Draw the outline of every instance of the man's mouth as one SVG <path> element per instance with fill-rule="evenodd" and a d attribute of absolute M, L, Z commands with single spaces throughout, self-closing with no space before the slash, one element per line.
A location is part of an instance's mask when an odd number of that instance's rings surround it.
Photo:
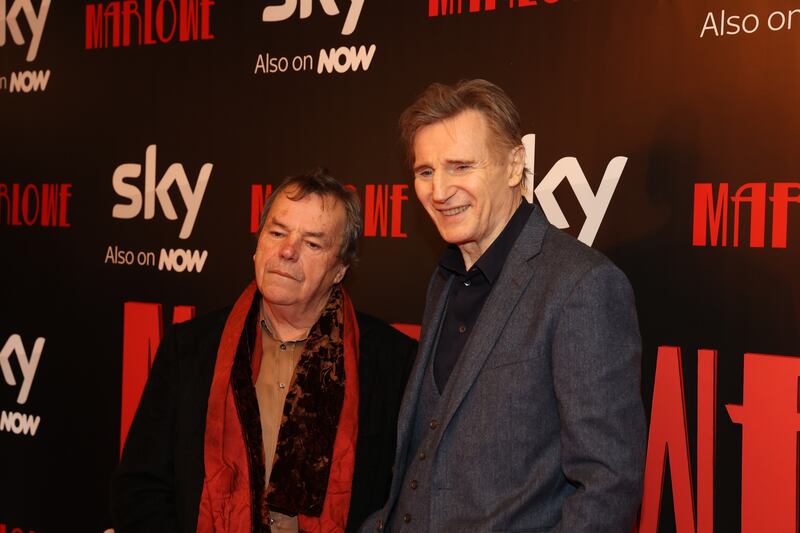
<path fill-rule="evenodd" d="M 440 210 L 440 213 L 445 216 L 453 216 L 461 213 L 468 209 L 470 207 L 469 205 L 465 205 L 465 206 L 456 207 L 450 209 Z"/>
<path fill-rule="evenodd" d="M 297 281 L 297 278 L 286 272 L 281 270 L 275 269 L 271 269 L 269 272 L 276 275 L 287 278 L 292 280 Z"/>

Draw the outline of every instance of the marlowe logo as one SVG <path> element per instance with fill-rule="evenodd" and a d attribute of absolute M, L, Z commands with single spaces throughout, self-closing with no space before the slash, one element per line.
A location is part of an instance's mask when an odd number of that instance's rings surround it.
<path fill-rule="evenodd" d="M 564 179 L 568 181 L 586 216 L 586 220 L 578 236 L 579 240 L 591 246 L 596 236 L 627 161 L 627 157 L 617 155 L 608 164 L 596 194 L 592 190 L 584 173 L 575 157 L 564 157 L 557 161 L 546 175 L 534 186 L 532 179 L 526 178 L 525 185 L 528 200 L 532 201 L 534 193 L 549 222 L 561 229 L 569 228 L 569 224 L 555 199 L 554 192 Z M 533 172 L 535 157 L 535 134 L 527 134 L 522 140 L 526 150 L 526 168 Z"/>
<path fill-rule="evenodd" d="M 11 355 L 16 354 L 17 361 L 22 374 L 22 383 L 16 400 L 18 404 L 25 404 L 28 398 L 29 394 L 40 359 L 45 342 L 45 338 L 41 337 L 37 338 L 33 346 L 30 357 L 28 357 L 20 335 L 16 334 L 12 334 L 7 340 L 4 346 L 0 352 L 0 368 L 6 383 L 10 386 L 17 386 L 17 381 L 10 363 Z"/>
<path fill-rule="evenodd" d="M 169 166 L 159 181 L 157 181 L 156 169 L 157 145 L 151 145 L 146 148 L 144 175 L 144 192 L 128 181 L 140 178 L 142 173 L 142 165 L 137 163 L 125 163 L 116 168 L 112 178 L 113 188 L 118 195 L 128 199 L 129 203 L 118 203 L 113 206 L 112 213 L 113 218 L 126 219 L 135 218 L 144 208 L 144 219 L 152 219 L 155 215 L 156 199 L 166 218 L 170 220 L 177 220 L 178 217 L 169 194 L 172 185 L 176 183 L 187 211 L 180 230 L 179 239 L 186 239 L 190 237 L 213 167 L 211 163 L 202 164 L 193 190 L 182 164 L 174 163 Z"/>
<path fill-rule="evenodd" d="M 298 0 L 285 0 L 282 5 L 273 5 L 265 7 L 262 13 L 262 22 L 274 22 L 286 20 L 294 14 L 298 5 Z M 341 33 L 343 35 L 351 35 L 357 26 L 364 0 L 350 0 L 350 5 Z M 335 0 L 319 0 L 324 12 L 330 16 L 334 16 L 339 15 L 340 11 Z M 315 0 L 299 0 L 300 8 L 300 19 L 306 19 L 312 14 L 312 6 Z"/>
<path fill-rule="evenodd" d="M 36 59 L 51 0 L 41 0 L 38 12 L 34 9 L 32 0 L 15 0 L 9 7 L 6 0 L 0 0 L 0 48 L 6 44 L 6 31 L 16 45 L 24 45 L 26 41 L 20 26 L 19 15 L 23 12 L 31 33 L 31 38 L 26 57 L 26 61 L 30 62 Z"/>

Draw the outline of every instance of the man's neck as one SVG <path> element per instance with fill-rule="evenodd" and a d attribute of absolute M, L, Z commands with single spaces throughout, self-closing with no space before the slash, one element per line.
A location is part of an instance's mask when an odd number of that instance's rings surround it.
<path fill-rule="evenodd" d="M 519 195 L 509 207 L 505 217 L 505 221 L 495 229 L 494 233 L 488 243 L 482 246 L 475 242 L 466 243 L 458 246 L 464 260 L 465 270 L 469 271 L 503 231 L 523 201 L 523 197 Z"/>
<path fill-rule="evenodd" d="M 330 296 L 330 292 L 321 302 L 312 307 L 306 308 L 300 308 L 296 306 L 278 305 L 272 304 L 262 299 L 261 312 L 274 336 L 281 341 L 292 341 L 306 339 L 311 329 L 319 319 Z"/>

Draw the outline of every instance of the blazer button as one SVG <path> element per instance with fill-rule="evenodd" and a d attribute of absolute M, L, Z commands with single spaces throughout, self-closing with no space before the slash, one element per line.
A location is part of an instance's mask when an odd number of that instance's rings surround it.
<path fill-rule="evenodd" d="M 377 531 L 383 531 L 384 527 L 384 523 L 383 520 L 379 519 L 378 521 L 377 519 L 377 528 L 376 526 Z"/>
<path fill-rule="evenodd" d="M 420 452 L 418 455 L 419 460 L 422 461 L 426 459 L 426 457 L 427 457 L 425 452 Z"/>
<path fill-rule="evenodd" d="M 438 425 L 438 421 L 436 420 L 432 420 L 429 425 L 432 430 L 433 430 L 437 429 Z"/>
<path fill-rule="evenodd" d="M 418 485 L 418 484 L 417 480 L 412 480 L 410 483 L 410 488 L 413 490 L 417 489 Z"/>
<path fill-rule="evenodd" d="M 410 523 L 412 518 L 410 514 L 409 513 L 405 513 L 403 517 L 403 521 L 406 523 Z"/>

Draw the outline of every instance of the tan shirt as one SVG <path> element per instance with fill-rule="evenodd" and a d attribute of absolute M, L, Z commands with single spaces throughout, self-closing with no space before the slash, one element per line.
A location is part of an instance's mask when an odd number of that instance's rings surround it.
<path fill-rule="evenodd" d="M 282 342 L 276 339 L 266 327 L 262 327 L 262 356 L 258 375 L 255 382 L 255 386 L 260 415 L 266 467 L 265 479 L 267 483 L 270 478 L 286 397 L 292 382 L 294 372 L 304 349 L 305 339 L 291 342 Z M 271 529 L 274 533 L 298 533 L 298 517 L 291 517 L 272 511 L 270 511 Z"/>

